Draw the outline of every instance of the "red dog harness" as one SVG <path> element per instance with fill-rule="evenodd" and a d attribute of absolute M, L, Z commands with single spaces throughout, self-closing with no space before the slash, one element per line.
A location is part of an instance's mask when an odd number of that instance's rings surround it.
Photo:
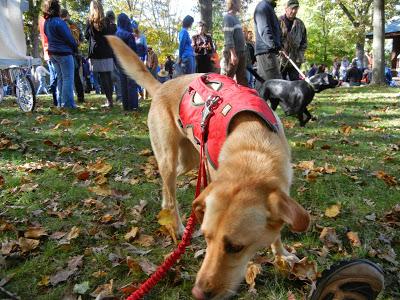
<path fill-rule="evenodd" d="M 180 119 L 179 120 L 182 129 L 193 128 L 193 134 L 196 141 L 200 144 L 203 129 L 208 120 L 208 133 L 205 139 L 205 149 L 208 160 L 214 169 L 218 169 L 218 159 L 220 151 L 230 131 L 230 124 L 232 120 L 238 113 L 245 112 L 252 112 L 260 117 L 265 123 L 268 128 L 276 133 L 278 129 L 277 121 L 272 111 L 264 99 L 259 97 L 255 90 L 239 85 L 232 79 L 226 76 L 215 74 L 205 74 L 195 79 L 189 86 L 181 100 L 179 110 Z M 217 90 L 213 89 L 210 85 L 217 85 Z M 199 95 L 202 100 L 196 101 Z"/>

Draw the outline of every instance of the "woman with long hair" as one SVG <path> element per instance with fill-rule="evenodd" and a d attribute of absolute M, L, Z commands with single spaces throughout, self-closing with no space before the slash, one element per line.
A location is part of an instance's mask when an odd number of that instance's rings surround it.
<path fill-rule="evenodd" d="M 112 27 L 108 18 L 105 18 L 104 11 L 100 1 L 93 0 L 90 4 L 89 16 L 87 26 L 86 25 L 85 37 L 89 43 L 89 51 L 88 56 L 90 60 L 91 67 L 93 72 L 100 75 L 101 86 L 106 96 L 107 100 L 104 107 L 113 107 L 113 86 L 111 74 L 114 68 L 113 52 L 105 37 L 107 35 L 115 35 L 115 28 Z"/>
<path fill-rule="evenodd" d="M 74 62 L 73 55 L 77 50 L 77 44 L 68 26 L 60 17 L 60 11 L 61 9 L 59 0 L 45 0 L 42 7 L 43 16 L 45 20 L 44 27 L 44 32 L 48 40 L 48 53 L 57 75 L 57 94 L 56 92 L 57 106 L 60 107 L 75 108 L 73 89 L 74 87 Z"/>

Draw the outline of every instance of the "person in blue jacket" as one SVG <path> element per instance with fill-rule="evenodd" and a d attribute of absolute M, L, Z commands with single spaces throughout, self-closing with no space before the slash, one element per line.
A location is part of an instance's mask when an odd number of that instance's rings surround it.
<path fill-rule="evenodd" d="M 57 76 L 57 106 L 60 107 L 75 108 L 73 89 L 74 91 L 74 62 L 73 55 L 77 50 L 78 46 L 67 24 L 60 17 L 60 12 L 61 8 L 58 0 L 45 0 L 43 7 L 43 15 L 45 19 L 44 27 L 44 31 L 48 39 L 48 50 L 51 62 L 54 66 Z"/>
<path fill-rule="evenodd" d="M 136 82 L 127 76 L 122 67 L 118 65 L 119 70 L 121 85 L 121 93 L 122 97 L 123 109 L 127 111 L 138 111 L 138 99 L 137 86 Z M 126 43 L 132 50 L 136 52 L 137 50 L 135 39 L 131 22 L 129 18 L 125 13 L 118 14 L 117 23 L 117 28 L 116 35 Z"/>
<path fill-rule="evenodd" d="M 184 74 L 190 74 L 195 73 L 195 57 L 194 50 L 192 46 L 192 40 L 189 34 L 188 30 L 192 27 L 194 20 L 192 16 L 188 15 L 182 20 L 182 28 L 179 34 L 179 57 L 178 62 L 181 66 Z"/>

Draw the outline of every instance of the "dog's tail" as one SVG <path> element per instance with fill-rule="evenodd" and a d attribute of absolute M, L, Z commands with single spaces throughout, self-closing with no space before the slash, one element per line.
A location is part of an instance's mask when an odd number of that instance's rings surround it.
<path fill-rule="evenodd" d="M 257 80 L 262 83 L 266 82 L 265 81 L 251 66 L 248 66 L 247 69 L 256 79 Z"/>
<path fill-rule="evenodd" d="M 161 83 L 153 77 L 151 73 L 147 69 L 147 68 L 134 51 L 131 50 L 120 38 L 113 36 L 106 36 L 106 37 L 118 60 L 118 61 L 128 76 L 135 80 L 139 85 L 144 87 L 150 94 L 150 95 L 154 96 L 154 94 L 161 85 Z"/>

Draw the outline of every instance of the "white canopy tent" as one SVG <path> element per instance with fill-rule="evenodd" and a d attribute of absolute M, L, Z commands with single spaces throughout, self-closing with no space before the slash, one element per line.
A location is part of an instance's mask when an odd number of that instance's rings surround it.
<path fill-rule="evenodd" d="M 22 15 L 23 11 L 27 10 L 29 6 L 27 0 L 0 0 L 0 68 L 4 68 L 11 65 L 24 65 L 32 63 L 32 57 L 26 55 L 27 53 L 27 49 L 23 25 L 23 19 Z"/>

